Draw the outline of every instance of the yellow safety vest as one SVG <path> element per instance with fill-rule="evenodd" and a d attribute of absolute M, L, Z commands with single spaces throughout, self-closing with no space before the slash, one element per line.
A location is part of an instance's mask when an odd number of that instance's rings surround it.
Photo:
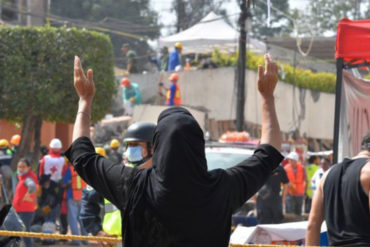
<path fill-rule="evenodd" d="M 306 174 L 308 182 L 307 189 L 307 195 L 310 199 L 311 198 L 313 194 L 311 186 L 311 180 L 314 174 L 319 168 L 319 166 L 315 164 L 311 164 L 309 165 L 305 168 L 306 170 Z"/>
<path fill-rule="evenodd" d="M 109 234 L 120 237 L 122 233 L 121 230 L 121 214 L 119 209 L 109 201 L 106 199 L 104 199 L 105 207 L 104 205 L 105 213 L 103 221 L 103 231 Z"/>

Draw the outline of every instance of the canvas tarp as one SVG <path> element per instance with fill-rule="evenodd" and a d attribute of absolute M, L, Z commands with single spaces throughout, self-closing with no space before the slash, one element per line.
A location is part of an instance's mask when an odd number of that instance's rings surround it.
<path fill-rule="evenodd" d="M 362 138 L 370 129 L 370 81 L 359 79 L 355 77 L 346 71 L 343 71 L 343 75 L 340 114 L 341 112 L 339 130 L 338 157 L 339 162 L 346 157 L 354 157 L 361 149 L 361 142 Z"/>
<path fill-rule="evenodd" d="M 168 46 L 166 47 L 172 48 L 177 41 L 183 44 L 183 54 L 212 52 L 214 48 L 218 48 L 221 50 L 226 50 L 231 52 L 235 52 L 237 48 L 239 36 L 238 32 L 225 22 L 224 18 L 217 15 L 213 12 L 211 12 L 199 22 L 193 26 L 183 31 L 167 37 L 161 38 L 159 42 L 161 47 Z M 256 51 L 265 51 L 266 47 L 264 43 L 257 40 L 248 38 L 248 49 Z"/>
<path fill-rule="evenodd" d="M 353 64 L 366 62 L 370 62 L 370 20 L 358 20 L 354 21 L 347 19 L 342 19 L 338 24 L 337 33 L 335 58 L 342 58 L 346 62 L 351 62 Z"/>
<path fill-rule="evenodd" d="M 305 236 L 308 223 L 307 221 L 303 221 L 299 222 L 295 222 L 278 224 L 271 224 L 259 225 L 251 227 L 238 226 L 232 234 L 230 239 L 230 243 L 235 244 L 244 244 L 248 243 L 261 244 L 270 244 L 274 241 L 294 241 L 301 240 L 305 239 Z M 321 233 L 326 232 L 326 225 L 324 221 L 321 228 Z"/>

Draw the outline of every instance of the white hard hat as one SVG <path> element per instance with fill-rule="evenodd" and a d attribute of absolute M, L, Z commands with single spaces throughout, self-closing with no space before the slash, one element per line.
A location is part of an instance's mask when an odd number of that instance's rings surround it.
<path fill-rule="evenodd" d="M 50 148 L 55 149 L 61 149 L 62 147 L 62 142 L 57 138 L 53 138 L 55 139 L 52 139 L 49 145 Z"/>
<path fill-rule="evenodd" d="M 292 160 L 299 161 L 299 157 L 297 152 L 291 152 L 285 157 L 288 159 Z"/>
<path fill-rule="evenodd" d="M 291 159 L 297 161 L 299 161 L 299 156 L 297 152 L 290 152 L 286 157 L 287 159 Z"/>

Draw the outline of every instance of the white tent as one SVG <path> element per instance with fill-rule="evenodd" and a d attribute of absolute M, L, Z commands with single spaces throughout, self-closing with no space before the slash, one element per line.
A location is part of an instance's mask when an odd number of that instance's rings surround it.
<path fill-rule="evenodd" d="M 220 50 L 235 51 L 237 49 L 239 33 L 224 21 L 223 17 L 217 15 L 213 12 L 211 12 L 199 22 L 193 26 L 179 33 L 160 39 L 160 46 L 162 47 L 166 46 L 172 48 L 177 41 L 183 44 L 183 54 L 212 52 L 214 48 L 219 48 Z M 248 39 L 248 49 L 265 51 L 265 43 L 252 39 Z"/>

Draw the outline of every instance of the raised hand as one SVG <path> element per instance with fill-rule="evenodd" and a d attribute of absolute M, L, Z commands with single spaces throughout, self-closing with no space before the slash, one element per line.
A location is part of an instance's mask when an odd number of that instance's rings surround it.
<path fill-rule="evenodd" d="M 87 76 L 85 76 L 85 74 L 82 68 L 81 63 L 79 57 L 75 56 L 74 65 L 74 86 L 78 95 L 80 98 L 80 100 L 85 100 L 89 102 L 91 102 L 94 96 L 95 92 L 95 85 L 93 81 L 93 70 L 91 69 L 90 68 L 87 72 Z"/>
<path fill-rule="evenodd" d="M 278 79 L 278 67 L 276 63 L 274 62 L 269 54 L 265 54 L 265 71 L 262 65 L 258 65 L 258 89 L 260 93 L 263 97 L 269 97 L 273 96 L 273 93 L 275 89 Z"/>

